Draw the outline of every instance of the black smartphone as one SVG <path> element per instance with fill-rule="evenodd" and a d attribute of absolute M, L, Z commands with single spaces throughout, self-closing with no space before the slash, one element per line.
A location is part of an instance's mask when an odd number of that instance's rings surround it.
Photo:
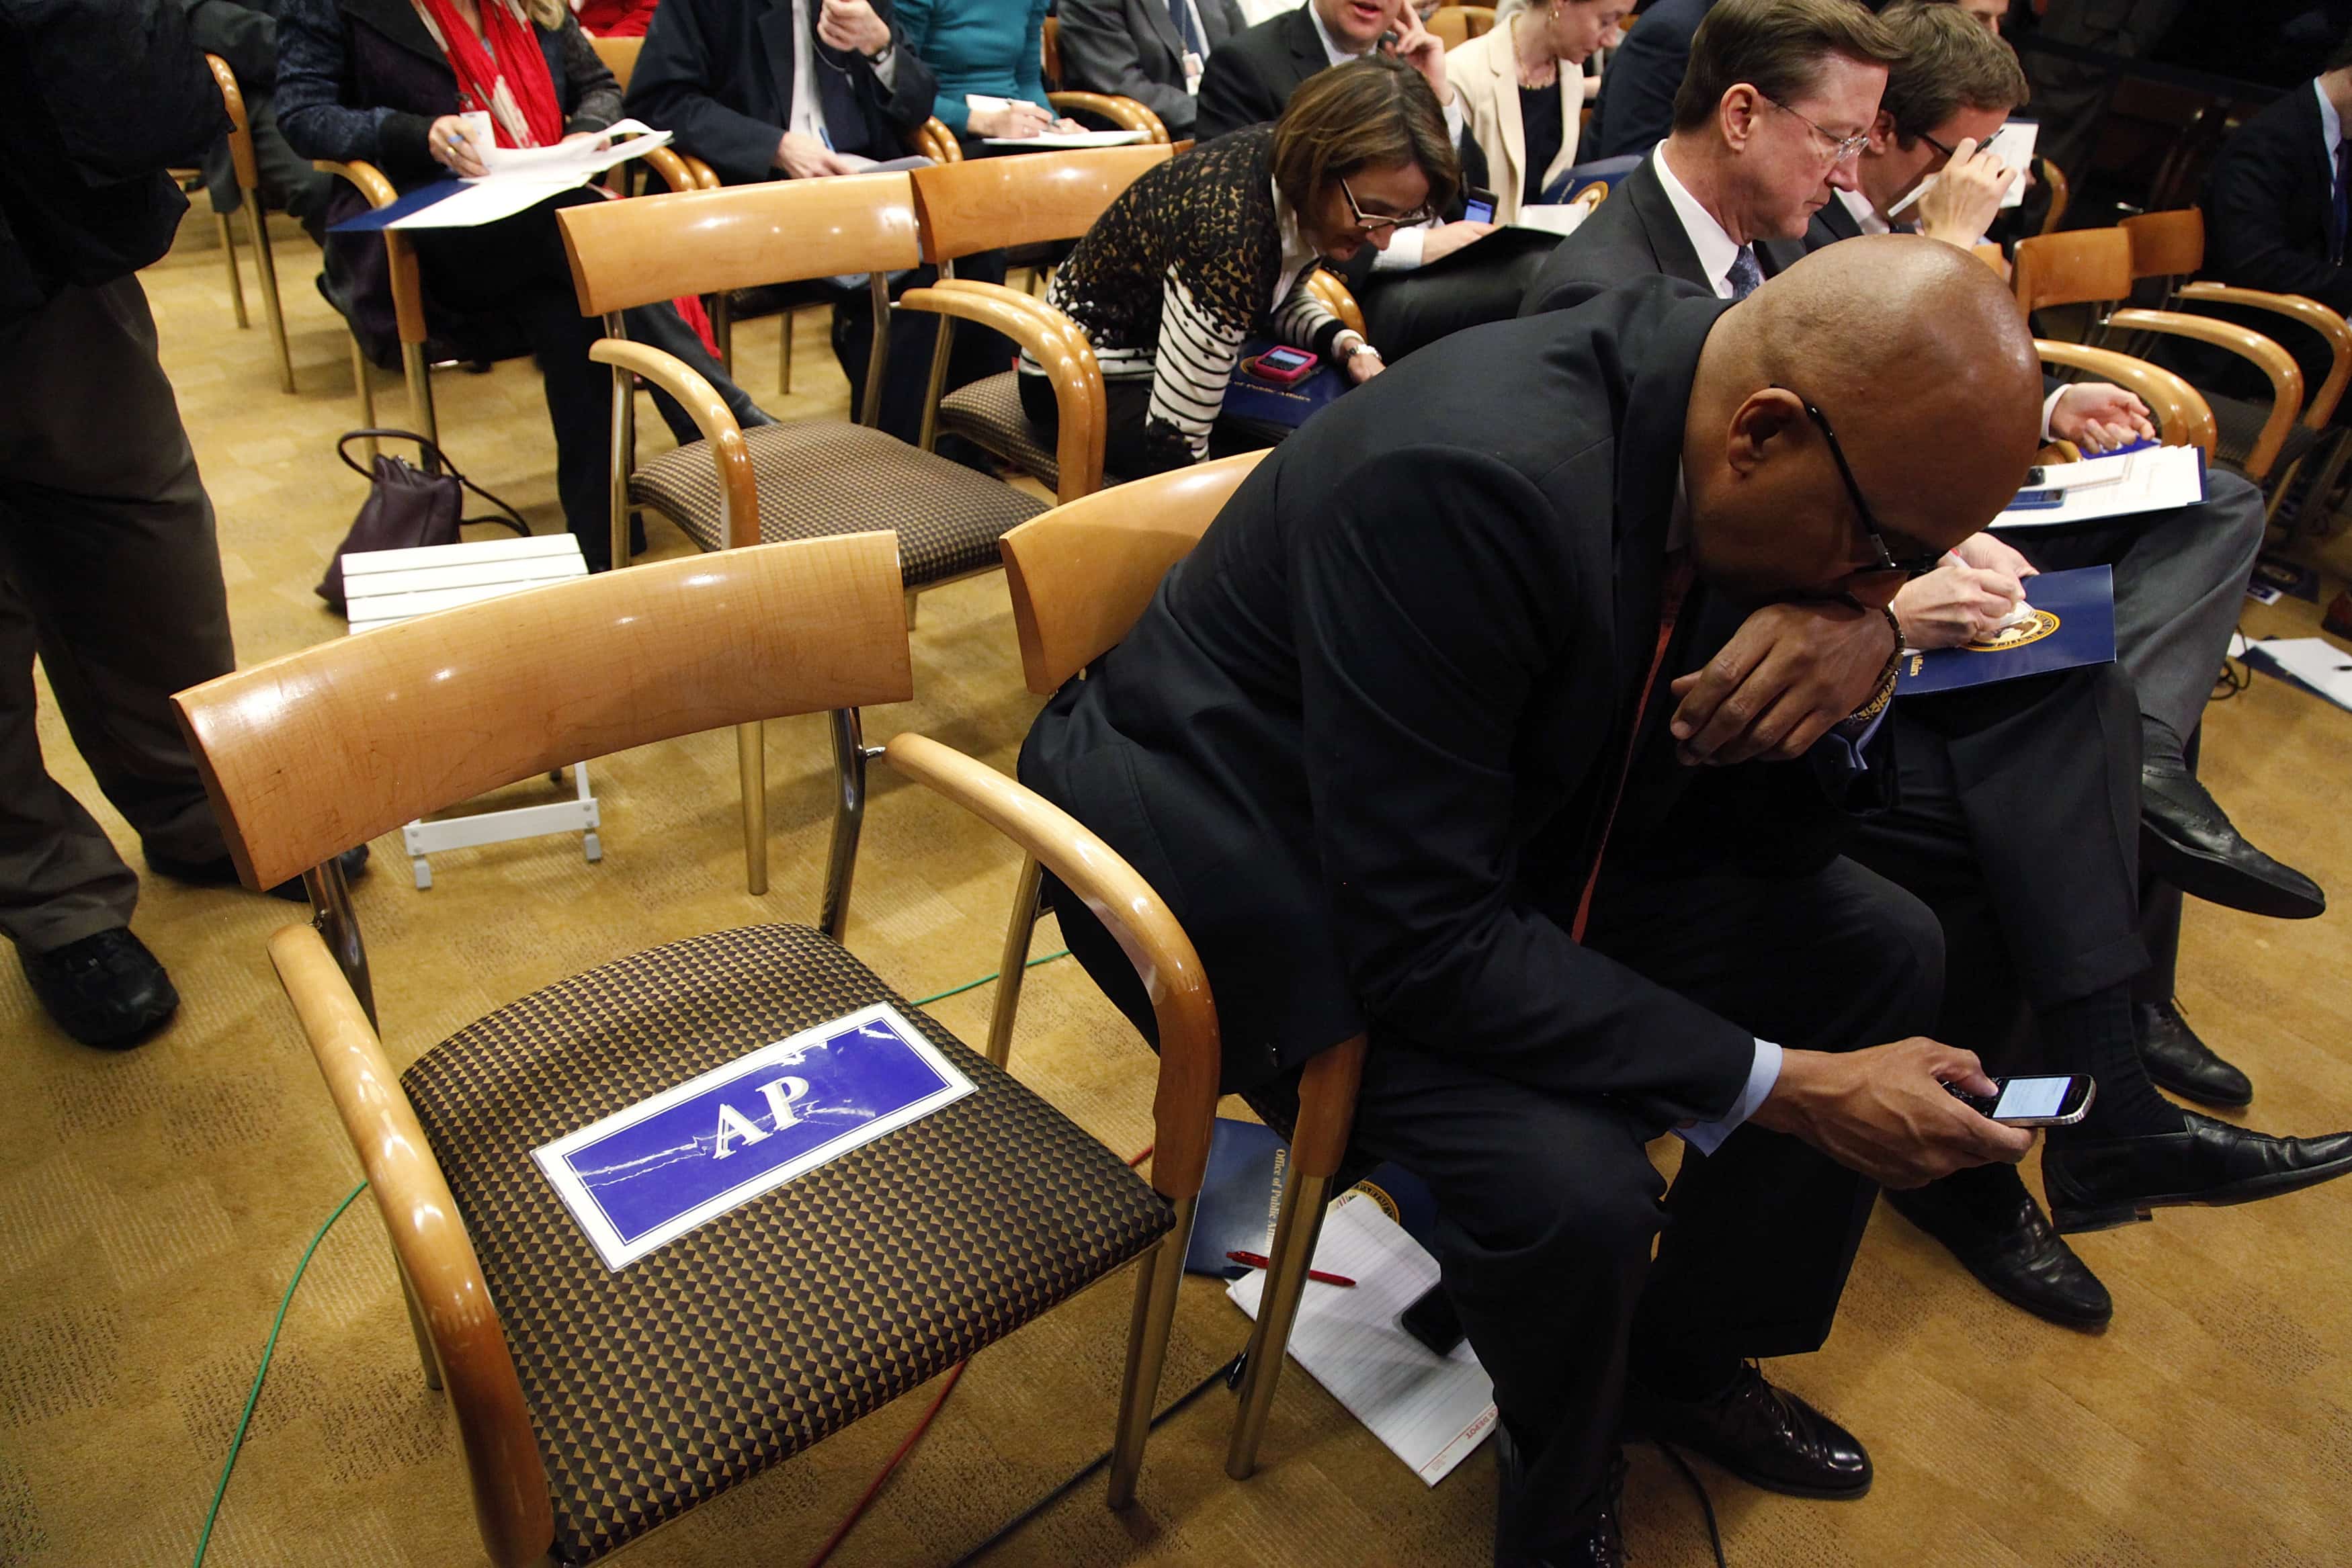
<path fill-rule="evenodd" d="M 1496 207 L 1496 199 L 1493 192 L 1475 187 L 1467 187 L 1465 193 L 1464 221 L 1493 223 Z"/>
<path fill-rule="evenodd" d="M 1400 1314 L 1399 1325 L 1432 1353 L 1441 1358 L 1448 1356 L 1465 1339 L 1465 1332 L 1442 1285 L 1433 1285 Z"/>
<path fill-rule="evenodd" d="M 1990 1119 L 2010 1125 L 2027 1127 L 2067 1126 L 2081 1122 L 2096 1095 L 2095 1080 L 2085 1074 L 1994 1078 L 1997 1092 L 1991 1096 L 1976 1095 L 1948 1082 L 1947 1091 Z"/>

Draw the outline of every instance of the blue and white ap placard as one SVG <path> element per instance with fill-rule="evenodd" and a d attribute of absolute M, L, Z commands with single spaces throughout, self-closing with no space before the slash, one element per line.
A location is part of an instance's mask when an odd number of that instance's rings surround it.
<path fill-rule="evenodd" d="M 971 1092 L 974 1085 L 888 1004 L 876 1004 L 734 1060 L 533 1151 L 534 1156 L 610 1270 L 618 1270 L 711 1218 Z"/>

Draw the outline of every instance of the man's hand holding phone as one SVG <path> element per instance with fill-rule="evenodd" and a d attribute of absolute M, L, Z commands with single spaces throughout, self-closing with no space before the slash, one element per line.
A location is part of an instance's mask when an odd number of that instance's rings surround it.
<path fill-rule="evenodd" d="M 1947 1082 L 1980 1096 L 1997 1090 L 1973 1053 L 1918 1036 L 1891 1043 L 1843 1053 L 1785 1050 L 1780 1079 L 1750 1120 L 1762 1126 L 1798 1136 L 1850 1168 L 1890 1188 L 1910 1188 L 1965 1168 L 1998 1161 L 2015 1164 L 2033 1146 L 2033 1132 L 1992 1122 L 1947 1090 Z"/>

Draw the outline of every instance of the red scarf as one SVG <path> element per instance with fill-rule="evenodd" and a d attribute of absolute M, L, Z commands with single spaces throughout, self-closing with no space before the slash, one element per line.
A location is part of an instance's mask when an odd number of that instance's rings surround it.
<path fill-rule="evenodd" d="M 461 111 L 488 110 L 491 116 L 498 145 L 508 148 L 550 146 L 562 140 L 563 121 L 551 77 L 535 31 L 506 0 L 477 0 L 489 49 L 459 16 L 450 0 L 415 0 L 438 31 L 449 66 L 457 78 Z"/>

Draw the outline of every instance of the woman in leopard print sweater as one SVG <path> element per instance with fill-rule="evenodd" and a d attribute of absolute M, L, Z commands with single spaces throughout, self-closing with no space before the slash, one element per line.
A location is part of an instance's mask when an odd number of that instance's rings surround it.
<path fill-rule="evenodd" d="M 1126 479 L 1189 465 L 1221 448 L 1264 444 L 1217 423 L 1244 341 L 1254 334 L 1313 351 L 1359 383 L 1382 368 L 1378 351 L 1339 321 L 1306 287 L 1319 261 L 1343 262 L 1449 203 L 1460 176 L 1438 102 L 1416 71 L 1379 56 L 1320 72 L 1297 90 L 1280 121 L 1234 133 L 1145 172 L 1102 214 L 1055 274 L 1046 299 L 1086 331 L 1104 377 L 1108 407 L 1106 470 Z M 1020 384 L 1024 409 L 1049 442 L 1056 426 L 1053 392 L 1040 367 L 1024 353 Z"/>

